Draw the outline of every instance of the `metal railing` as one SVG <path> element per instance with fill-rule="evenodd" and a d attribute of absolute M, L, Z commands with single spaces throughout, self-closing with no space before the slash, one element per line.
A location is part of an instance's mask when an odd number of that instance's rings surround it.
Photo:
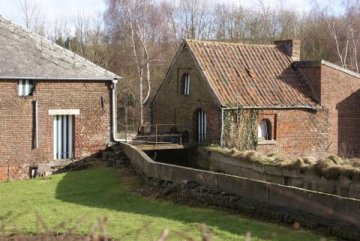
<path fill-rule="evenodd" d="M 133 143 L 143 143 L 159 145 L 160 144 L 176 144 L 183 145 L 184 139 L 188 139 L 188 130 L 185 125 L 181 124 L 158 124 L 152 125 L 148 123 L 140 127 L 139 127 L 134 138 L 128 138 L 128 132 L 129 128 L 128 127 L 133 125 L 123 125 L 125 128 L 125 142 L 129 141 Z"/>

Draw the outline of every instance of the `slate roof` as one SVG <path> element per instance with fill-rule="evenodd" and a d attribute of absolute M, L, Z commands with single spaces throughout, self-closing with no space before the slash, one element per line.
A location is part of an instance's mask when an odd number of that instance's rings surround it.
<path fill-rule="evenodd" d="M 207 41 L 189 40 L 185 40 L 185 43 L 189 48 L 215 95 L 222 106 L 235 107 L 278 108 L 313 108 L 319 105 L 313 100 L 311 90 L 299 73 L 291 67 L 292 61 L 290 57 L 279 47 L 275 45 L 255 45 L 236 43 L 230 43 Z"/>
<path fill-rule="evenodd" d="M 61 47 L 56 44 L 37 34 L 28 31 L 14 24 L 0 16 L 0 79 L 11 78 L 29 78 L 52 79 L 68 79 L 101 80 L 111 80 L 119 76 L 102 68 L 80 56 L 66 49 Z"/>

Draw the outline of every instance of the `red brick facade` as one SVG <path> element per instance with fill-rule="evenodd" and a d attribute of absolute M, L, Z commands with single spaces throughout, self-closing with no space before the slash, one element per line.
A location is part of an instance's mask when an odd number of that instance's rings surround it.
<path fill-rule="evenodd" d="M 278 153 L 302 155 L 302 154 L 309 155 L 317 155 L 325 152 L 327 147 L 328 119 L 328 114 L 326 110 L 316 110 L 318 111 L 300 109 L 286 110 L 263 110 L 258 112 L 258 123 L 263 119 L 268 119 L 271 123 L 271 141 L 259 141 L 255 150 L 265 153 Z"/>
<path fill-rule="evenodd" d="M 73 130 L 74 146 L 74 156 L 76 159 L 88 156 L 97 152 L 105 148 L 110 141 L 110 112 L 111 101 L 110 88 L 111 82 L 97 81 L 38 81 L 34 80 L 35 85 L 35 89 L 32 96 L 22 97 L 18 96 L 17 91 L 17 80 L 0 80 L 0 114 L 1 118 L 0 125 L 0 180 L 18 178 L 23 178 L 28 177 L 29 166 L 35 166 L 41 163 L 46 163 L 53 160 L 53 116 L 48 114 L 50 109 L 78 109 L 80 114 L 74 116 L 74 126 Z M 38 102 L 38 147 L 33 149 L 33 109 L 32 104 L 33 100 Z"/>
<path fill-rule="evenodd" d="M 310 81 L 319 99 L 321 105 L 329 110 L 329 145 L 328 152 L 337 154 L 343 156 L 360 156 L 360 111 L 359 107 L 360 101 L 360 79 L 359 75 L 341 68 L 332 64 L 323 61 L 323 63 L 311 66 L 306 66 L 301 69 Z"/>

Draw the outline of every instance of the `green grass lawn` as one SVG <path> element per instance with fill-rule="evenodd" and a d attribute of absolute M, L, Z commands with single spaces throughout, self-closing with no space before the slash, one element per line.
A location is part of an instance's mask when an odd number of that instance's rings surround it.
<path fill-rule="evenodd" d="M 114 169 L 106 168 L 92 169 L 53 176 L 49 179 L 36 179 L 24 181 L 16 181 L 8 183 L 0 183 L 0 229 L 3 221 L 7 230 L 17 230 L 22 233 L 34 233 L 44 230 L 45 226 L 52 230 L 63 232 L 79 223 L 75 230 L 82 235 L 88 233 L 91 225 L 97 222 L 97 218 L 107 218 L 106 229 L 111 238 L 123 240 L 156 240 L 164 228 L 170 229 L 170 240 L 185 240 L 179 236 L 178 232 L 186 233 L 200 241 L 199 225 L 204 223 L 214 235 L 214 240 L 244 240 L 244 236 L 247 231 L 251 232 L 252 241 L 261 240 L 307 241 L 312 240 L 320 240 L 320 236 L 311 232 L 301 230 L 295 231 L 279 225 L 256 221 L 223 212 L 210 209 L 193 208 L 164 201 L 152 200 L 128 193 L 122 185 L 122 180 Z"/>

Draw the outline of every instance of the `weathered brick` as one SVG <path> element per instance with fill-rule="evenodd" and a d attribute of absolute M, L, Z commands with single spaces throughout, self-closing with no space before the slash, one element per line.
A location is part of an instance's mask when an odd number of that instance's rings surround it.
<path fill-rule="evenodd" d="M 1 118 L 0 125 L 0 180 L 6 179 L 23 178 L 28 177 L 29 166 L 33 166 L 51 161 L 53 157 L 53 117 L 48 114 L 48 109 L 80 109 L 80 115 L 75 116 L 74 133 L 74 152 L 75 158 L 81 158 L 95 153 L 106 147 L 110 140 L 110 92 L 109 83 L 102 82 L 60 81 L 35 81 L 35 90 L 32 96 L 20 97 L 17 94 L 17 80 L 2 80 L 0 83 L 0 114 Z M 38 148 L 32 149 L 32 134 L 33 124 L 32 101 L 38 101 Z"/>
<path fill-rule="evenodd" d="M 359 77 L 347 73 L 341 70 L 341 68 L 333 68 L 325 64 L 321 64 L 314 66 L 309 66 L 303 69 L 303 71 L 310 81 L 319 99 L 321 105 L 329 110 L 329 152 L 345 156 L 360 156 L 360 137 L 359 133 L 360 119 L 360 109 L 358 108 L 360 101 L 360 81 Z"/>
<path fill-rule="evenodd" d="M 208 84 L 203 78 L 199 71 L 198 67 L 188 50 L 184 49 L 177 58 L 170 70 L 168 77 L 159 90 L 152 104 L 152 120 L 154 124 L 170 124 L 177 123 L 186 124 L 192 138 L 194 135 L 194 114 L 197 109 L 202 108 L 207 114 L 207 127 L 208 141 L 220 143 L 221 129 L 221 109 Z M 272 134 L 275 141 L 270 144 L 257 145 L 257 150 L 268 153 L 271 152 L 277 152 L 289 154 L 310 154 L 324 152 L 327 146 L 328 111 L 321 109 L 316 111 L 312 111 L 304 109 L 264 110 L 258 110 L 257 122 L 259 122 L 264 118 L 269 119 L 273 125 Z M 181 95 L 181 77 L 184 72 L 190 73 L 191 79 L 190 96 Z M 229 130 L 229 135 L 232 140 L 224 140 L 225 144 L 230 147 L 236 147 L 237 139 L 240 136 L 239 129 L 232 125 Z"/>

